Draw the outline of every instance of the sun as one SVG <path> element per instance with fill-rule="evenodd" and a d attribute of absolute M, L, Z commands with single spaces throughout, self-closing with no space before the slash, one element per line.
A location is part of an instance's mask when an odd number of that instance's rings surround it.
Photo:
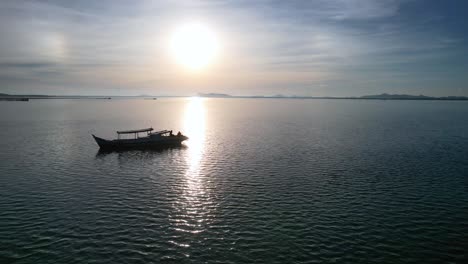
<path fill-rule="evenodd" d="M 212 30 L 201 24 L 193 23 L 184 25 L 179 28 L 173 33 L 170 44 L 171 52 L 176 61 L 183 66 L 192 70 L 199 70 L 206 67 L 213 62 L 218 53 L 219 47 L 218 39 Z"/>

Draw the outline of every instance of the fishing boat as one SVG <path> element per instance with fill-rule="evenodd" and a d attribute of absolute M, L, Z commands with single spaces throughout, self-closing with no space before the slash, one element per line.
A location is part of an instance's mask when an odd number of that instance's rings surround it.
<path fill-rule="evenodd" d="M 131 130 L 123 131 L 117 131 L 117 139 L 109 140 L 98 137 L 93 134 L 93 137 L 101 149 L 108 150 L 133 149 L 146 148 L 157 148 L 171 146 L 180 146 L 183 141 L 188 139 L 188 137 L 183 135 L 179 132 L 176 135 L 172 133 L 172 130 L 165 130 L 152 132 L 155 130 L 152 128 L 146 128 L 144 129 Z"/>

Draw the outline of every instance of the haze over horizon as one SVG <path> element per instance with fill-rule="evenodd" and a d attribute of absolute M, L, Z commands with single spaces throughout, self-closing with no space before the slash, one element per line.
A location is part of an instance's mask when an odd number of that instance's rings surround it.
<path fill-rule="evenodd" d="M 21 94 L 96 95 L 188 95 L 200 93 L 223 93 L 235 95 L 357 96 L 382 93 L 436 96 L 468 96 L 468 53 L 465 15 L 468 5 L 465 1 L 403 0 L 258 1 L 109 1 L 7 1 L 0 2 L 0 93 Z"/>

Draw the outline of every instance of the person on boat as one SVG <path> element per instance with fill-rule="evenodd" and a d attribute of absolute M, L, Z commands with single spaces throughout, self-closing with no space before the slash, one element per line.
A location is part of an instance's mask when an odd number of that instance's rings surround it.
<path fill-rule="evenodd" d="M 181 136 L 181 132 L 179 131 L 177 134 L 177 136 Z"/>
<path fill-rule="evenodd" d="M 170 136 L 173 136 L 173 132 L 174 131 L 170 130 Z"/>

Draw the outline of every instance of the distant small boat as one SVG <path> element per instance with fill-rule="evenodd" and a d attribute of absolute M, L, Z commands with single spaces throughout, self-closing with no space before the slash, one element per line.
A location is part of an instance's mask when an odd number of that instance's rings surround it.
<path fill-rule="evenodd" d="M 188 139 L 188 137 L 183 135 L 179 132 L 175 135 L 172 132 L 172 130 L 165 130 L 153 132 L 153 128 L 147 128 L 143 129 L 123 131 L 117 131 L 118 139 L 109 140 L 105 139 L 92 135 L 98 145 L 102 149 L 109 150 L 130 149 L 153 148 L 157 148 L 171 146 L 180 146 L 183 141 Z M 121 138 L 121 136 L 126 134 L 133 134 L 133 138 Z M 147 133 L 143 136 L 140 136 L 140 133 Z"/>

